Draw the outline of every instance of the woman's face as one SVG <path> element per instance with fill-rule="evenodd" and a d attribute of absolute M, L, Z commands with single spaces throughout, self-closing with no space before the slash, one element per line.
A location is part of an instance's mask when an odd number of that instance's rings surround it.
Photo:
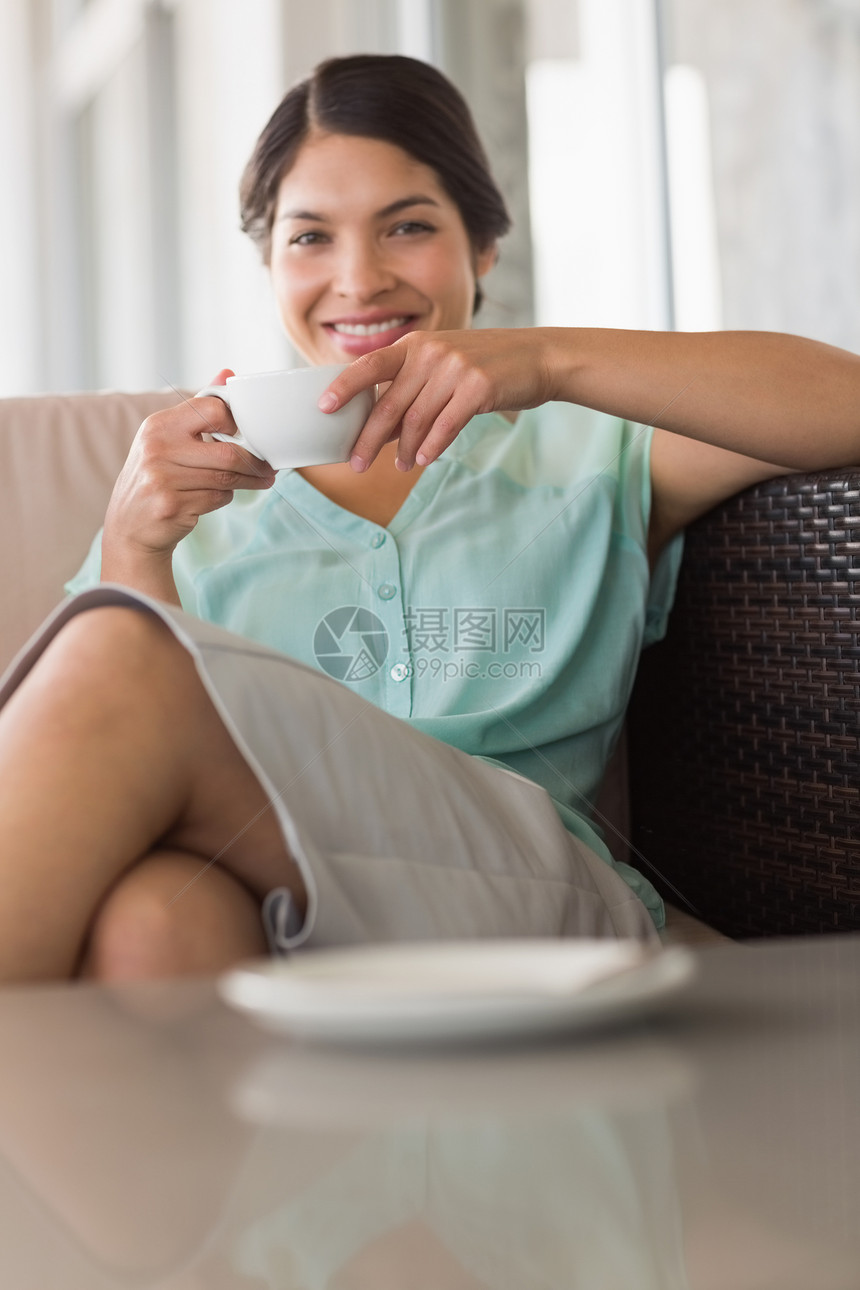
<path fill-rule="evenodd" d="M 443 189 L 435 172 L 392 144 L 367 137 L 321 134 L 308 138 L 279 188 L 272 234 L 271 275 L 281 320 L 292 343 L 313 364 L 343 363 L 393 342 L 413 330 L 461 329 L 470 326 L 476 279 L 488 271 L 495 259 L 494 248 L 475 254 L 457 207 Z"/>

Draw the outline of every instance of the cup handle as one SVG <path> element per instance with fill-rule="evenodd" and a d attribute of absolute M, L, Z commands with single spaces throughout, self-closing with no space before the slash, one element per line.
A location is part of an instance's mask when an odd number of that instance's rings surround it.
<path fill-rule="evenodd" d="M 264 460 L 263 456 L 251 445 L 237 427 L 237 433 L 233 435 L 221 432 L 211 431 L 206 432 L 209 438 L 232 444 L 241 447 L 259 459 Z M 229 392 L 226 386 L 218 385 L 204 388 L 196 393 L 195 397 L 206 397 L 213 396 L 221 399 L 227 406 L 231 407 Z"/>

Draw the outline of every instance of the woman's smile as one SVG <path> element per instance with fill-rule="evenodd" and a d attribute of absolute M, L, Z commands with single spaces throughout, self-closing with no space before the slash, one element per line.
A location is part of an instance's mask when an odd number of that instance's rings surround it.
<path fill-rule="evenodd" d="M 351 315 L 324 323 L 323 328 L 337 338 L 335 342 L 346 354 L 356 357 L 393 343 L 413 330 L 416 315 L 393 315 L 386 313 L 383 317 L 373 313 Z"/>
<path fill-rule="evenodd" d="M 320 133 L 307 138 L 280 184 L 273 228 L 271 274 L 281 320 L 292 342 L 311 363 L 345 362 L 392 344 L 413 330 L 457 330 L 470 326 L 476 279 L 493 265 L 494 251 L 475 253 L 458 208 L 433 170 L 394 145 L 372 138 Z"/>

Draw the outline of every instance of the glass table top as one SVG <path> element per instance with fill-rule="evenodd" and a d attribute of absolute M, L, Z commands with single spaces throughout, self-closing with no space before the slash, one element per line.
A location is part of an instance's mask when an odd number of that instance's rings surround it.
<path fill-rule="evenodd" d="M 601 1290 L 855 1290 L 860 1282 L 860 935 L 704 948 L 696 982 L 660 1016 L 591 1035 L 523 1043 L 385 1050 L 328 1047 L 271 1036 L 221 1003 L 210 980 L 131 986 L 26 987 L 0 990 L 0 1285 L 11 1290 L 107 1290 L 130 1286 L 167 1290 L 525 1290 L 531 1287 Z"/>

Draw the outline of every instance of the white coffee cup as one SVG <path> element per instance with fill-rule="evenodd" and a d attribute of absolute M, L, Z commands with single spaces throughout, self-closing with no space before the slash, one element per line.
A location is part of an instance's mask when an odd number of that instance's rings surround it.
<path fill-rule="evenodd" d="M 220 398 L 230 407 L 239 430 L 237 435 L 211 431 L 212 438 L 241 446 L 276 469 L 289 468 L 346 461 L 374 405 L 374 394 L 370 389 L 362 391 L 342 407 L 331 413 L 323 413 L 318 406 L 320 396 L 335 377 L 345 369 L 345 365 L 321 366 L 239 375 L 228 378 L 226 385 L 211 386 L 199 391 L 196 397 L 213 396 Z"/>

